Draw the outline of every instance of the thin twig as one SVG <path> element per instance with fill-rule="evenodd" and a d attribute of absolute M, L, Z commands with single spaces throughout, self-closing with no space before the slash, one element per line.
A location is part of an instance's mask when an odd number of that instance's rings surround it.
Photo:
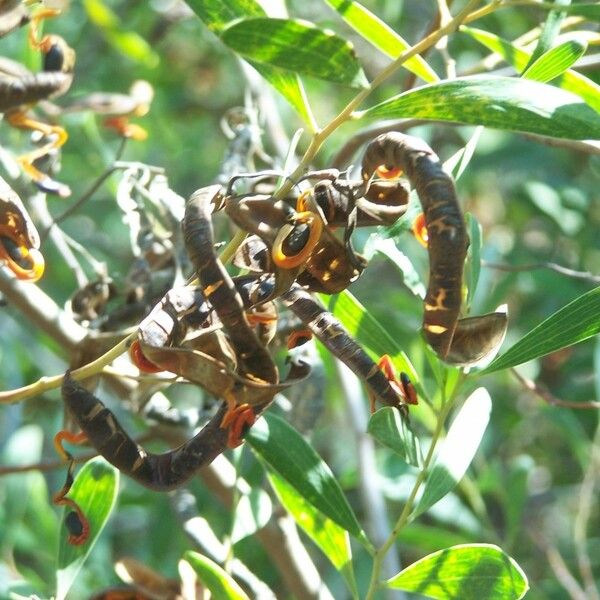
<path fill-rule="evenodd" d="M 515 368 L 510 370 L 526 389 L 544 400 L 549 405 L 574 409 L 587 410 L 600 408 L 600 401 L 581 401 L 577 402 L 561 400 L 539 386 L 533 381 L 521 375 Z"/>
<path fill-rule="evenodd" d="M 583 280 L 596 284 L 600 283 L 600 276 L 587 272 L 577 271 L 552 262 L 533 263 L 522 265 L 511 265 L 502 263 L 498 263 L 482 260 L 482 266 L 489 268 L 510 272 L 533 271 L 531 270 L 546 269 L 551 270 L 571 278 Z"/>
<path fill-rule="evenodd" d="M 589 600 L 600 600 L 600 594 L 596 584 L 591 561 L 588 550 L 587 529 L 592 510 L 597 506 L 595 492 L 600 476 L 600 421 L 596 428 L 596 432 L 592 443 L 589 461 L 581 486 L 579 497 L 578 508 L 574 521 L 573 532 L 574 541 L 579 569 L 586 593 Z"/>
<path fill-rule="evenodd" d="M 267 525 L 257 531 L 254 535 L 261 543 L 280 573 L 293 597 L 305 600 L 333 600 L 333 597 L 321 578 L 320 574 L 307 551 L 299 536 L 293 519 L 287 514 L 282 517 L 275 510 Z M 246 482 L 237 477 L 231 462 L 223 455 L 219 455 L 211 464 L 204 468 L 199 473 L 204 483 L 226 507 L 231 508 L 233 499 L 233 486 L 248 486 Z"/>
<path fill-rule="evenodd" d="M 112 165 L 107 168 L 90 187 L 87 191 L 82 194 L 79 199 L 62 213 L 54 219 L 53 225 L 56 225 L 70 216 L 80 208 L 84 203 L 88 201 L 111 175 L 120 168 L 118 164 L 122 156 L 126 146 L 127 138 L 123 138 L 116 153 Z M 43 241 L 49 233 L 52 226 L 50 226 L 40 235 Z"/>
<path fill-rule="evenodd" d="M 56 248 L 66 264 L 73 274 L 78 287 L 81 288 L 88 283 L 88 279 L 72 250 L 68 244 L 64 233 L 59 227 L 55 227 L 51 216 L 48 210 L 45 194 L 38 192 L 30 198 L 30 204 L 38 220 L 50 237 Z"/>
<path fill-rule="evenodd" d="M 66 464 L 65 460 L 61 459 L 57 459 L 52 461 L 46 461 L 24 465 L 6 466 L 0 466 L 0 477 L 20 473 L 33 472 L 31 471 L 44 472 L 64 468 Z M 95 451 L 80 455 L 74 458 L 74 463 L 83 463 L 93 458 L 98 455 L 98 452 Z"/>
<path fill-rule="evenodd" d="M 446 123 L 440 121 L 430 120 L 426 119 L 396 119 L 398 120 L 383 121 L 360 130 L 349 137 L 339 149 L 329 162 L 332 168 L 342 169 L 348 165 L 359 148 L 363 145 L 379 135 L 393 131 L 403 132 L 411 128 L 423 125 Z"/>
<path fill-rule="evenodd" d="M 448 36 L 444 37 L 437 43 L 436 48 L 440 53 L 444 61 L 447 80 L 456 78 L 456 63 L 448 51 Z M 437 0 L 440 26 L 445 26 L 452 18 L 446 0 Z"/>
<path fill-rule="evenodd" d="M 529 528 L 528 532 L 531 538 L 535 543 L 545 554 L 549 564 L 557 580 L 567 592 L 572 600 L 589 600 L 586 594 L 570 571 L 567 565 L 558 550 L 547 542 L 541 535 L 539 531 Z"/>
<path fill-rule="evenodd" d="M 360 391 L 360 382 L 356 376 L 346 365 L 337 360 L 335 362 L 338 373 L 338 380 L 343 392 L 348 408 L 348 413 L 356 443 L 356 452 L 359 475 L 359 487 L 363 509 L 366 515 L 369 526 L 367 530 L 374 544 L 378 547 L 384 544 L 391 534 L 385 502 L 378 481 L 373 438 L 366 434 L 368 419 L 365 399 Z M 385 557 L 383 576 L 389 578 L 398 573 L 401 568 L 400 558 L 396 548 L 392 547 Z M 389 598 L 406 599 L 405 594 L 386 589 L 385 597 Z"/>

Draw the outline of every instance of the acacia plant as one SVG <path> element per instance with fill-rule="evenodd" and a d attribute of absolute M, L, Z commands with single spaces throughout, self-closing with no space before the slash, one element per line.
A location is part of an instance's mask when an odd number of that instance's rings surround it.
<path fill-rule="evenodd" d="M 58 7 L 16 2 L 0 7 L 2 55 L 11 60 L 0 77 L 3 143 L 0 206 L 0 425 L 3 433 L 0 491 L 0 597 L 125 598 L 366 598 L 600 598 L 596 552 L 600 515 L 593 510 L 600 474 L 599 402 L 588 398 L 600 392 L 600 350 L 588 341 L 600 331 L 599 244 L 600 89 L 598 81 L 598 2 L 485 0 L 406 2 L 207 0 L 143 3 L 87 0 Z"/>

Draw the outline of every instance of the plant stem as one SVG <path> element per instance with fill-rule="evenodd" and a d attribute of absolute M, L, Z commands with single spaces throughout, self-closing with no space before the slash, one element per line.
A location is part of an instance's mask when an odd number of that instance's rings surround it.
<path fill-rule="evenodd" d="M 433 433 L 431 443 L 422 468 L 417 477 L 415 483 L 400 515 L 390 535 L 383 545 L 377 550 L 374 557 L 372 575 L 367 594 L 364 600 L 372 600 L 377 590 L 380 586 L 379 580 L 385 556 L 394 543 L 403 527 L 408 523 L 416 496 L 428 473 L 429 467 L 433 458 L 435 448 L 444 429 L 445 422 L 450 410 L 454 404 L 451 400 L 443 404 L 440 412 L 437 417 L 436 429 Z"/>
<path fill-rule="evenodd" d="M 295 170 L 274 195 L 275 199 L 281 199 L 292 189 L 294 184 L 304 173 L 312 160 L 328 137 L 341 125 L 352 118 L 354 112 L 373 91 L 400 68 L 405 61 L 414 56 L 421 53 L 437 43 L 441 38 L 456 30 L 479 0 L 469 0 L 466 6 L 452 19 L 444 26 L 429 35 L 413 46 L 407 49 L 396 59 L 376 76 L 370 85 L 357 94 L 336 117 L 331 120 L 324 128 L 314 134 L 307 150 Z"/>
<path fill-rule="evenodd" d="M 62 384 L 63 378 L 63 374 L 47 377 L 42 377 L 33 383 L 15 390 L 11 390 L 0 392 L 0 404 L 17 402 L 37 395 L 49 390 L 57 388 Z M 119 356 L 126 350 L 137 334 L 137 331 L 126 337 L 100 357 L 78 369 L 72 371 L 71 376 L 76 380 L 82 380 L 92 376 L 101 371 L 103 367 L 109 364 Z"/>

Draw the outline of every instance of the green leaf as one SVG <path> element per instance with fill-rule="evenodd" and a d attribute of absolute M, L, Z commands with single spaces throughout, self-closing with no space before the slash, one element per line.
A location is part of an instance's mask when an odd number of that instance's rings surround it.
<path fill-rule="evenodd" d="M 531 55 L 528 63 L 525 68 L 527 69 L 544 54 L 551 49 L 554 44 L 556 37 L 560 32 L 561 24 L 566 16 L 566 13 L 559 8 L 570 4 L 572 0 L 554 0 L 555 10 L 550 10 L 547 15 L 538 37 L 536 45 Z"/>
<path fill-rule="evenodd" d="M 551 49 L 534 62 L 523 74 L 523 78 L 544 82 L 548 82 L 560 75 L 578 60 L 586 52 L 587 44 L 574 39 L 566 41 Z"/>
<path fill-rule="evenodd" d="M 431 554 L 414 563 L 386 582 L 387 587 L 418 593 L 439 600 L 518 600 L 523 597 L 529 588 L 527 578 L 518 564 L 498 547 L 490 544 L 468 544 L 451 547 Z"/>
<path fill-rule="evenodd" d="M 107 6 L 103 0 L 84 0 L 83 4 L 89 18 L 102 32 L 109 45 L 125 56 L 150 68 L 156 67 L 160 61 L 159 56 L 145 39 L 136 32 L 127 30 L 123 28 L 120 18 Z"/>
<path fill-rule="evenodd" d="M 397 409 L 390 407 L 383 407 L 375 412 L 371 417 L 368 424 L 368 433 L 370 434 L 381 443 L 391 449 L 403 459 L 406 463 L 421 469 L 423 461 L 421 451 L 418 440 L 412 431 L 409 424 L 406 419 L 402 418 Z"/>
<path fill-rule="evenodd" d="M 468 290 L 467 305 L 471 305 L 478 284 L 481 268 L 481 257 L 482 237 L 481 233 L 482 229 L 480 224 L 476 218 L 472 213 L 466 213 L 465 218 L 469 234 L 470 241 L 469 248 L 469 260 L 467 270 Z"/>
<path fill-rule="evenodd" d="M 188 4 L 211 31 L 219 35 L 226 26 L 233 21 L 246 17 L 265 17 L 266 13 L 260 5 L 254 0 L 190 0 Z M 314 118 L 302 83 L 297 74 L 286 72 L 269 65 L 260 64 L 255 61 L 248 62 L 260 73 L 262 77 L 280 93 L 297 112 L 302 119 L 313 129 L 315 129 Z"/>
<path fill-rule="evenodd" d="M 210 592 L 212 600 L 249 600 L 248 596 L 232 577 L 217 564 L 207 557 L 197 552 L 188 551 L 184 553 L 183 559 L 189 563 L 199 578 L 201 582 Z"/>
<path fill-rule="evenodd" d="M 119 471 L 100 456 L 87 462 L 78 473 L 67 497 L 75 501 L 79 506 L 88 520 L 90 533 L 88 539 L 84 544 L 77 546 L 70 545 L 67 541 L 67 530 L 63 520 L 58 552 L 57 590 L 56 595 L 57 600 L 63 600 L 71 586 L 80 569 L 90 553 L 107 521 L 116 501 L 118 489 Z M 65 516 L 71 512 L 71 508 L 65 508 Z"/>
<path fill-rule="evenodd" d="M 95 25 L 103 29 L 113 29 L 120 26 L 120 20 L 116 14 L 101 0 L 84 0 L 83 4 L 89 18 Z"/>
<path fill-rule="evenodd" d="M 268 474 L 269 480 L 282 505 L 292 516 L 296 522 L 324 553 L 344 578 L 354 598 L 358 598 L 358 594 L 354 572 L 352 565 L 352 557 L 348 532 L 324 515 L 297 493 L 293 487 L 271 470 Z"/>
<path fill-rule="evenodd" d="M 523 71 L 531 56 L 530 52 L 524 50 L 509 41 L 483 30 L 462 26 L 461 31 L 467 34 L 490 50 L 500 55 L 514 68 L 519 72 Z M 576 71 L 568 70 L 552 83 L 563 89 L 574 93 L 581 97 L 588 105 L 600 113 L 600 86 Z"/>
<path fill-rule="evenodd" d="M 591 139 L 600 138 L 600 115 L 576 95 L 542 83 L 515 78 L 483 76 L 459 78 L 417 88 L 394 97 L 356 115 L 362 118 L 414 118 L 432 119 L 485 126 L 494 128 L 569 139 Z"/>
<path fill-rule="evenodd" d="M 466 170 L 475 153 L 483 128 L 478 126 L 474 131 L 464 148 L 459 149 L 457 152 L 444 162 L 443 167 L 446 172 L 452 174 L 455 181 L 459 179 Z"/>
<path fill-rule="evenodd" d="M 125 56 L 150 68 L 157 66 L 159 62 L 159 57 L 145 39 L 134 32 L 130 31 L 106 30 L 105 35 L 108 43 Z"/>
<path fill-rule="evenodd" d="M 302 436 L 282 419 L 268 413 L 248 431 L 245 438 L 256 454 L 277 474 L 284 479 L 308 502 L 359 540 L 368 544 L 368 541 L 337 481 L 328 466 Z"/>
<path fill-rule="evenodd" d="M 259 3 L 254 0 L 185 0 L 190 7 L 207 26 L 210 30 L 219 35 L 227 24 L 238 19 L 248 17 L 265 17 L 266 13 Z"/>
<path fill-rule="evenodd" d="M 347 289 L 335 296 L 319 295 L 321 300 L 338 320 L 339 319 L 353 337 L 377 357 L 388 354 L 398 372 L 406 372 L 415 386 L 418 381 L 417 373 L 406 355 L 388 332 L 365 308 Z"/>
<path fill-rule="evenodd" d="M 264 64 L 260 64 L 254 61 L 248 61 L 251 66 L 256 69 L 265 80 L 283 96 L 299 115 L 305 123 L 311 127 L 311 131 L 315 129 L 314 118 L 302 83 L 297 74 L 288 72 L 272 66 Z"/>
<path fill-rule="evenodd" d="M 567 12 L 572 15 L 579 15 L 585 17 L 590 20 L 596 21 L 600 21 L 600 4 L 595 2 L 593 3 L 586 3 L 576 4 L 564 7 L 561 9 Z"/>
<path fill-rule="evenodd" d="M 360 87 L 366 87 L 367 81 L 351 44 L 331 31 L 320 29 L 308 21 L 255 17 L 245 19 L 235 22 L 222 31 L 221 36 L 224 43 L 241 55 L 250 60 L 337 83 Z"/>
<path fill-rule="evenodd" d="M 576 299 L 549 317 L 527 334 L 505 353 L 494 360 L 482 373 L 489 373 L 521 364 L 590 338 L 600 332 L 600 286 Z"/>
<path fill-rule="evenodd" d="M 439 447 L 437 455 L 426 481 L 423 494 L 414 512 L 413 517 L 422 513 L 431 507 L 453 489 L 463 476 L 470 464 L 478 448 L 488 423 L 491 410 L 491 399 L 486 389 L 480 386 L 467 399 L 452 423 L 444 440 Z"/>
<path fill-rule="evenodd" d="M 381 254 L 390 260 L 398 269 L 402 275 L 403 282 L 414 295 L 423 300 L 426 294 L 426 288 L 419 274 L 410 260 L 397 246 L 392 239 L 380 237 L 377 233 L 370 238 L 370 243 L 369 248 Z"/>
<path fill-rule="evenodd" d="M 325 0 L 331 7 L 335 9 L 348 24 L 368 42 L 392 59 L 398 58 L 411 45 L 398 34 L 383 21 L 359 3 L 353 0 Z M 402 66 L 427 82 L 439 81 L 439 77 L 426 61 L 419 54 L 407 60 Z"/>

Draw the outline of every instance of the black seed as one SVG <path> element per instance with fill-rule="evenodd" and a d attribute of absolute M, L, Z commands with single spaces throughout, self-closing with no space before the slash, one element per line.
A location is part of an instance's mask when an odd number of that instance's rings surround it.
<path fill-rule="evenodd" d="M 285 239 L 282 244 L 282 250 L 284 255 L 288 257 L 291 256 L 295 256 L 301 252 L 308 242 L 310 231 L 310 227 L 306 224 L 298 224 Z"/>
<path fill-rule="evenodd" d="M 72 511 L 66 515 L 65 521 L 65 525 L 70 535 L 77 537 L 83 533 L 83 524 L 79 516 L 76 512 Z"/>

